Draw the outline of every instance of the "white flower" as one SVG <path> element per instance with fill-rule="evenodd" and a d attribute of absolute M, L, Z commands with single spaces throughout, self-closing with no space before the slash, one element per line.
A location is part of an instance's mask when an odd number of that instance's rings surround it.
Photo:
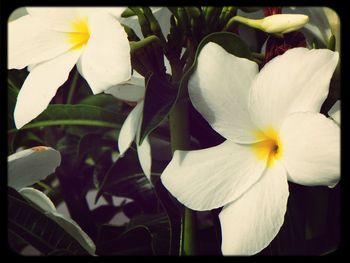
<path fill-rule="evenodd" d="M 208 210 L 224 206 L 219 216 L 222 230 L 222 252 L 226 255 L 248 255 L 257 253 L 267 246 L 277 234 L 283 223 L 289 194 L 287 181 L 309 186 L 316 185 L 334 186 L 340 179 L 340 129 L 334 122 L 318 112 L 328 93 L 330 80 L 338 61 L 338 53 L 327 50 L 309 50 L 305 48 L 292 49 L 268 62 L 259 73 L 258 65 L 252 61 L 232 55 L 215 43 L 209 43 L 200 51 L 197 68 L 189 80 L 189 95 L 194 106 L 215 130 L 228 140 L 212 148 L 193 151 L 176 151 L 172 160 L 163 172 L 161 179 L 165 187 L 184 205 L 195 210 Z"/>
<path fill-rule="evenodd" d="M 339 126 L 340 124 L 340 102 L 341 104 L 340 100 L 337 100 L 336 102 L 328 112 L 328 114 Z"/>
<path fill-rule="evenodd" d="M 58 89 L 67 79 L 72 68 L 76 65 L 81 75 L 86 79 L 94 94 L 100 93 L 113 85 L 127 81 L 131 74 L 130 49 L 126 33 L 121 25 L 111 14 L 114 9 L 114 17 L 121 13 L 121 9 L 99 8 L 48 8 L 27 8 L 28 14 L 8 23 L 8 69 L 21 69 L 30 65 L 30 73 L 23 84 L 18 96 L 14 114 L 16 127 L 20 128 L 40 114 L 48 105 Z"/>
<path fill-rule="evenodd" d="M 24 150 L 8 156 L 8 186 L 9 186 L 15 189 L 24 197 L 32 202 L 42 210 L 45 214 L 45 215 L 53 220 L 70 234 L 74 238 L 79 242 L 82 247 L 86 249 L 91 255 L 95 255 L 96 248 L 94 243 L 86 233 L 82 230 L 78 224 L 71 219 L 67 218 L 57 211 L 55 206 L 49 198 L 42 192 L 34 188 L 26 187 L 45 179 L 48 175 L 52 174 L 61 162 L 61 156 L 59 152 L 52 148 L 44 146 L 38 146 Z"/>

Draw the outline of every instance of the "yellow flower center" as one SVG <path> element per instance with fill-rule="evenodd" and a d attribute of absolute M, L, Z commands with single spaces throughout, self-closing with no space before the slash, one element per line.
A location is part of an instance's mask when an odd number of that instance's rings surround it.
<path fill-rule="evenodd" d="M 86 17 L 82 17 L 71 22 L 72 32 L 65 33 L 67 34 L 69 44 L 73 46 L 73 49 L 78 49 L 82 47 L 82 46 L 86 44 L 90 37 L 90 34 L 88 24 L 88 18 Z"/>
<path fill-rule="evenodd" d="M 268 156 L 267 165 L 269 167 L 271 167 L 276 159 L 279 159 L 282 155 L 282 143 L 280 139 L 276 130 L 271 127 L 269 127 L 261 131 L 260 130 L 255 132 L 254 133 L 257 139 L 261 141 L 252 145 L 252 149 L 259 161 L 260 160 L 266 160 L 266 156 Z"/>

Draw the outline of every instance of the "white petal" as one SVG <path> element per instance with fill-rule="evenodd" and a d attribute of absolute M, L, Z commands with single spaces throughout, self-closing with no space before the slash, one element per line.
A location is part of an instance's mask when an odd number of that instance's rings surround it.
<path fill-rule="evenodd" d="M 168 8 L 162 7 L 151 7 L 152 11 L 160 26 L 163 34 L 165 37 L 165 39 L 170 32 L 170 18 L 172 14 L 169 10 Z"/>
<path fill-rule="evenodd" d="M 302 112 L 306 111 L 319 112 L 322 105 L 328 94 L 330 81 L 338 61 L 338 53 L 323 49 L 319 49 L 309 50 L 305 48 L 295 48 L 289 50 L 282 55 L 275 58 L 265 65 L 254 82 L 250 92 L 249 109 L 253 120 L 262 130 L 271 125 L 277 130 L 287 115 L 294 112 Z"/>
<path fill-rule="evenodd" d="M 227 140 L 223 143 L 217 146 L 206 149 L 191 151 L 175 151 L 173 158 L 161 175 L 161 179 L 163 184 L 173 196 L 186 206 L 194 210 L 209 210 L 223 206 L 236 199 L 241 195 L 260 178 L 266 166 L 266 159 L 258 160 L 250 145 L 242 145 L 236 144 Z"/>
<path fill-rule="evenodd" d="M 151 148 L 150 142 L 148 136 L 145 137 L 141 145 L 139 145 L 139 141 L 141 133 L 142 120 L 142 116 L 140 116 L 139 120 L 138 129 L 136 135 L 136 141 L 138 158 L 142 169 L 147 178 L 151 181 L 151 167 L 152 163 Z"/>
<path fill-rule="evenodd" d="M 89 25 L 90 37 L 78 64 L 80 64 L 78 68 L 82 76 L 86 79 L 94 94 L 99 93 L 114 85 L 130 80 L 131 74 L 130 48 L 126 33 L 119 22 L 106 12 L 101 11 L 93 14 L 89 17 Z"/>
<path fill-rule="evenodd" d="M 35 66 L 26 79 L 18 95 L 16 106 L 14 112 L 15 123 L 17 128 L 18 129 L 38 116 L 41 112 L 45 110 L 58 89 L 68 78 L 70 72 L 77 61 L 81 53 L 81 50 L 74 50 L 66 53 L 51 60 Z"/>
<path fill-rule="evenodd" d="M 56 208 L 52 202 L 43 192 L 39 191 L 36 189 L 28 187 L 27 187 L 20 189 L 19 192 L 21 195 L 28 199 L 35 204 L 40 207 L 43 211 L 48 212 L 56 212 Z"/>
<path fill-rule="evenodd" d="M 59 152 L 49 147 L 40 146 L 29 149 L 24 150 L 11 155 L 8 158 L 8 185 L 16 190 L 24 187 L 29 186 L 41 180 L 45 179 L 48 175 L 52 174 L 55 170 L 61 163 L 61 157 Z"/>
<path fill-rule="evenodd" d="M 216 43 L 210 42 L 202 49 L 198 58 L 197 68 L 190 78 L 188 87 L 190 98 L 194 106 L 203 116 L 207 120 L 211 127 L 224 137 L 230 140 L 241 143 L 249 143 L 257 141 L 252 131 L 256 129 L 250 118 L 247 108 L 248 104 L 248 95 L 252 81 L 258 72 L 258 67 L 256 63 L 243 58 L 237 57 L 229 53 Z"/>
<path fill-rule="evenodd" d="M 39 20 L 44 27 L 57 31 L 62 32 L 74 32 L 72 25 L 72 22 L 83 17 L 79 13 L 79 8 L 69 7 L 34 7 L 26 8 L 30 16 Z"/>
<path fill-rule="evenodd" d="M 115 98 L 126 101 L 133 102 L 138 102 L 144 98 L 145 92 L 145 87 L 144 78 L 143 78 L 132 76 L 131 79 L 124 83 L 113 86 L 106 90 L 104 93 L 113 95 Z"/>
<path fill-rule="evenodd" d="M 332 107 L 329 111 L 328 114 L 339 126 L 340 124 L 340 100 L 337 100 L 337 101 Z"/>
<path fill-rule="evenodd" d="M 13 21 L 8 24 L 8 69 L 21 69 L 31 64 L 35 64 L 55 57 L 63 53 L 72 48 L 72 44 L 68 42 L 66 33 L 59 32 L 47 29 L 39 20 L 28 15 L 27 15 Z"/>
<path fill-rule="evenodd" d="M 120 17 L 122 13 L 125 9 L 127 7 L 80 7 L 76 9 L 78 10 L 77 11 L 80 15 L 81 16 L 90 16 L 97 12 L 102 12 L 100 11 L 106 12 L 113 16 L 114 18 L 119 20 Z"/>
<path fill-rule="evenodd" d="M 127 7 L 107 7 L 103 9 L 107 10 L 106 11 L 117 19 L 120 19 L 122 13 L 123 13 L 126 8 Z"/>
<path fill-rule="evenodd" d="M 288 116 L 282 126 L 280 134 L 282 143 L 282 161 L 285 166 L 288 173 L 288 180 L 299 184 L 311 186 L 316 185 L 321 185 L 332 186 L 338 182 L 340 178 L 340 128 L 331 120 L 321 114 L 308 112 L 309 113 L 295 113 Z"/>
<path fill-rule="evenodd" d="M 149 180 L 152 180 L 150 179 L 151 175 L 151 167 L 152 163 L 151 148 L 148 136 L 143 140 L 143 141 L 141 145 L 138 145 L 138 137 L 136 142 L 137 146 L 137 151 L 140 164 L 144 173 Z"/>
<path fill-rule="evenodd" d="M 224 207 L 219 216 L 221 225 L 222 237 L 222 253 L 225 255 L 252 255 L 258 253 L 263 249 L 272 241 L 279 231 L 284 221 L 284 217 L 286 210 L 289 193 L 286 172 L 282 166 L 276 161 L 276 165 L 266 170 L 261 179 L 237 200 Z"/>
<path fill-rule="evenodd" d="M 124 122 L 120 131 L 118 139 L 118 146 L 120 155 L 123 155 L 130 146 L 135 138 L 139 125 L 140 120 L 142 115 L 143 103 L 141 100 L 129 114 L 125 121 Z"/>

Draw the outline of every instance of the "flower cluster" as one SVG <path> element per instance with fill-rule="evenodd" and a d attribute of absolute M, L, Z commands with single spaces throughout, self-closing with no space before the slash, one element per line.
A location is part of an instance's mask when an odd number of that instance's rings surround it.
<path fill-rule="evenodd" d="M 225 255 L 252 255 L 260 252 L 269 245 L 278 234 L 284 222 L 290 194 L 290 183 L 306 186 L 320 186 L 335 187 L 340 179 L 340 102 L 337 91 L 338 82 L 330 93 L 331 79 L 339 73 L 339 32 L 336 17 L 329 9 L 323 10 L 325 27 L 316 27 L 318 16 L 313 16 L 313 11 L 304 8 L 290 9 L 282 7 L 250 8 L 224 7 L 175 7 L 161 8 L 139 7 L 61 7 L 26 8 L 20 17 L 8 22 L 8 69 L 21 70 L 27 68 L 26 77 L 20 88 L 11 88 L 16 97 L 9 121 L 13 121 L 15 128 L 8 134 L 29 128 L 42 128 L 11 137 L 11 148 L 8 159 L 8 184 L 12 200 L 23 203 L 23 207 L 45 218 L 69 234 L 67 240 L 63 237 L 55 243 L 55 249 L 68 240 L 72 243 L 64 249 L 71 252 L 84 251 L 94 256 L 97 252 L 117 255 L 124 250 L 109 251 L 99 246 L 105 235 L 107 219 L 96 219 L 99 213 L 86 210 L 86 205 L 74 204 L 85 213 L 75 212 L 72 203 L 84 200 L 87 190 L 98 188 L 96 200 L 103 195 L 112 207 L 111 195 L 133 198 L 134 205 L 129 223 L 113 242 L 121 247 L 125 240 L 135 240 L 134 233 L 145 231 L 151 240 L 152 252 L 159 252 L 157 237 L 167 231 L 155 233 L 154 221 L 140 222 L 156 211 L 166 213 L 171 222 L 181 222 L 180 233 L 170 233 L 168 251 L 175 251 L 173 234 L 178 234 L 180 254 L 195 254 L 196 225 L 188 222 L 194 218 L 191 210 L 202 211 L 221 209 L 218 216 L 222 235 L 221 253 Z M 69 202 L 69 212 L 78 220 L 72 220 L 58 212 L 55 205 L 45 193 L 36 189 L 35 184 L 48 178 L 59 165 L 63 176 L 59 177 L 64 202 L 71 198 L 72 190 L 77 191 Z M 191 122 L 197 112 L 206 122 L 211 132 L 222 136 L 223 142 L 208 148 L 194 132 L 196 122 Z M 159 146 L 173 151 L 172 159 L 162 155 L 159 162 L 151 150 L 151 139 L 157 135 L 166 143 Z M 50 120 L 51 129 L 45 129 L 45 121 L 35 123 L 43 112 L 53 112 L 63 106 L 72 112 L 59 115 L 60 120 Z M 178 211 L 168 213 L 175 201 L 159 191 L 163 187 L 182 204 L 185 212 L 180 221 L 176 217 Z M 56 103 L 58 88 L 69 92 L 66 105 Z M 46 253 L 54 253 L 45 246 L 37 246 Z M 92 91 L 76 91 L 82 86 L 88 86 Z M 22 225 L 35 231 L 38 220 L 30 226 Z M 25 144 L 26 151 L 17 147 L 18 142 Z M 32 147 L 33 142 L 51 146 Z M 137 162 L 130 161 L 135 149 Z M 40 230 L 38 235 L 43 239 L 46 232 Z M 114 210 L 124 211 L 124 203 Z M 11 213 L 11 220 L 17 220 L 16 213 Z M 83 80 L 84 85 L 77 85 L 77 79 Z M 255 32 L 253 40 L 248 30 Z M 67 89 L 72 81 L 74 88 Z M 80 98 L 73 102 L 73 95 Z M 93 175 L 87 179 L 90 169 Z M 77 251 L 70 247 L 74 243 Z"/>

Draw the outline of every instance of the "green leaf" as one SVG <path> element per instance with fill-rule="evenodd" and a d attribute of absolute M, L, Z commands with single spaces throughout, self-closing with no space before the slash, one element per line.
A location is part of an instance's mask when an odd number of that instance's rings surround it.
<path fill-rule="evenodd" d="M 144 101 L 143 116 L 141 127 L 140 140 L 138 143 L 141 144 L 146 136 L 147 136 L 166 118 L 170 111 L 176 99 L 177 95 L 177 91 L 170 83 L 166 77 L 161 77 L 153 73 L 146 82 L 146 92 Z"/>
<path fill-rule="evenodd" d="M 98 107 L 103 108 L 110 111 L 116 112 L 120 112 L 123 102 L 122 102 L 111 95 L 109 94 L 95 94 L 97 95 L 92 95 L 88 96 L 80 101 L 79 100 L 79 105 L 89 105 Z"/>
<path fill-rule="evenodd" d="M 75 125 L 94 126 L 111 128 L 116 129 L 120 128 L 124 120 L 124 116 L 122 116 L 114 112 L 106 110 L 102 108 L 94 106 L 88 105 L 74 105 L 55 104 L 51 105 L 35 119 L 23 127 L 22 129 L 36 128 L 41 127 L 53 126 L 62 125 Z M 16 131 L 16 129 L 13 129 L 8 132 L 10 133 Z"/>
<path fill-rule="evenodd" d="M 8 225 L 7 225 L 9 233 L 13 236 L 18 236 L 33 246 L 44 254 L 54 254 L 58 252 L 67 255 L 87 255 L 89 254 L 83 247 L 71 234 L 67 233 L 65 229 L 53 219 L 46 215 L 41 210 L 30 203 L 12 188 L 8 188 Z"/>
<path fill-rule="evenodd" d="M 152 255 L 153 253 L 151 245 L 152 240 L 149 232 L 146 228 L 142 227 L 136 227 L 129 231 L 123 232 L 124 228 L 110 225 L 103 225 L 100 230 L 99 241 L 97 244 L 97 254 L 102 255 Z"/>
<path fill-rule="evenodd" d="M 147 178 L 142 172 L 136 153 L 133 149 L 129 149 L 124 155 L 124 157 L 119 158 L 110 168 L 105 176 L 98 192 L 96 196 L 96 201 L 102 194 L 106 194 L 130 198 L 138 202 L 145 211 L 151 211 L 156 199 L 153 187 Z"/>
<path fill-rule="evenodd" d="M 133 230 L 136 228 L 143 227 L 149 232 L 152 238 L 152 248 L 156 255 L 169 255 L 170 249 L 170 224 L 167 216 L 164 212 L 159 214 L 151 215 L 140 215 L 135 217 L 131 219 L 125 231 L 126 232 Z"/>
<path fill-rule="evenodd" d="M 46 145 L 43 139 L 41 138 L 44 138 L 40 131 L 38 132 L 40 133 L 35 133 L 31 131 L 26 131 L 18 130 L 14 135 L 12 146 L 13 151 L 15 151 L 21 147 L 30 148 L 30 147 L 34 147 L 40 145 Z"/>
<path fill-rule="evenodd" d="M 122 12 L 121 17 L 126 18 L 134 16 L 136 16 L 136 14 L 129 8 L 127 8 Z"/>
<path fill-rule="evenodd" d="M 80 227 L 77 223 L 70 219 L 63 216 L 62 214 L 58 213 L 53 203 L 44 193 L 33 188 L 27 188 L 29 187 L 20 189 L 19 193 L 43 211 L 45 214 L 47 216 L 53 220 L 80 243 L 84 249 L 86 249 L 91 255 L 95 255 L 95 246 L 93 242 L 87 235 Z"/>
<path fill-rule="evenodd" d="M 81 138 L 79 142 L 78 149 L 78 156 L 80 160 L 81 160 L 87 156 L 87 154 L 92 154 L 96 153 L 96 155 L 101 154 L 102 151 L 107 148 L 110 149 L 116 149 L 117 147 L 117 143 L 116 141 L 104 139 L 101 134 L 88 134 Z"/>

